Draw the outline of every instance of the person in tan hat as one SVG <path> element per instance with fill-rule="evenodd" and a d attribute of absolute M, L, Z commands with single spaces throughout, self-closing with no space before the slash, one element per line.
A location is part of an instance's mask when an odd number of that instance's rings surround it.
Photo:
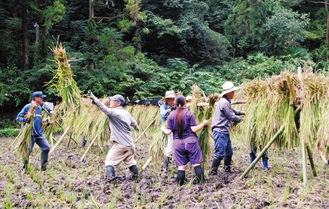
<path fill-rule="evenodd" d="M 167 91 L 166 90 L 165 97 L 162 104 L 160 104 L 160 113 L 162 124 L 165 124 L 169 115 L 175 108 L 175 92 L 171 90 Z M 166 146 L 164 152 L 164 156 L 163 165 L 164 171 L 167 171 L 173 151 L 173 135 L 171 134 L 167 136 L 166 135 L 167 143 L 166 141 Z"/>
<path fill-rule="evenodd" d="M 210 174 L 212 175 L 216 175 L 221 161 L 224 159 L 225 172 L 231 172 L 231 163 L 233 154 L 232 143 L 231 145 L 230 134 L 231 122 L 239 123 L 244 119 L 238 116 L 241 115 L 245 115 L 245 112 L 241 111 L 235 110 L 231 107 L 231 101 L 233 98 L 236 90 L 238 90 L 242 87 L 235 87 L 233 83 L 228 81 L 223 84 L 223 89 L 221 94 L 221 98 L 218 103 L 215 111 L 212 123 L 212 132 L 215 143 L 215 155 L 212 164 Z"/>

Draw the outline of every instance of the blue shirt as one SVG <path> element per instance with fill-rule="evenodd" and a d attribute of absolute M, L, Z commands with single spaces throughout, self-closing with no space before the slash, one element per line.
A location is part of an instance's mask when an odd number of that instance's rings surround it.
<path fill-rule="evenodd" d="M 168 117 L 170 114 L 170 112 L 168 112 L 168 108 L 169 109 L 172 107 L 166 103 L 163 103 L 160 107 L 160 114 L 162 123 L 165 123 L 166 122 Z"/>
<path fill-rule="evenodd" d="M 41 136 L 44 134 L 42 124 L 42 108 L 39 104 L 39 106 L 37 106 L 34 116 L 34 120 L 32 136 Z M 29 112 L 29 111 L 31 107 L 32 103 L 32 102 L 23 107 L 23 108 L 19 113 L 16 118 L 17 121 L 20 122 L 26 122 L 27 120 L 28 119 L 23 117 Z"/>

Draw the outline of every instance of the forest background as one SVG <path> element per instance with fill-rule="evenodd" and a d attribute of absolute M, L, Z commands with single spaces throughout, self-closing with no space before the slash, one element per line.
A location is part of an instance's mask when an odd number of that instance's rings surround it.
<path fill-rule="evenodd" d="M 220 91 L 222 82 L 229 79 L 239 85 L 244 81 L 277 74 L 286 69 L 294 71 L 299 67 L 312 67 L 315 72 L 328 73 L 329 37 L 329 9 L 327 0 L 156 0 L 26 0 L 0 0 L 0 9 L 0 128 L 15 126 L 14 117 L 22 106 L 30 101 L 31 93 L 36 90 L 43 90 L 48 96 L 48 101 L 55 102 L 59 97 L 53 89 L 44 87 L 46 82 L 50 81 L 57 66 L 50 49 L 61 41 L 68 53 L 75 80 L 82 91 L 90 89 L 99 97 L 119 93 L 129 98 L 150 99 L 163 96 L 165 91 L 171 89 L 188 94 L 192 85 L 196 84 L 207 94 Z"/>

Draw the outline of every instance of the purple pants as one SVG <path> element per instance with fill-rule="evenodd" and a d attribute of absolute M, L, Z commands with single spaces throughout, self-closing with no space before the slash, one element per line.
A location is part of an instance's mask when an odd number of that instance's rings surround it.
<path fill-rule="evenodd" d="M 174 154 L 176 166 L 183 166 L 187 164 L 189 161 L 192 165 L 195 164 L 199 164 L 204 161 L 203 160 L 201 149 L 198 141 L 197 137 L 192 136 L 194 137 L 190 137 L 183 139 L 175 139 L 174 142 Z"/>

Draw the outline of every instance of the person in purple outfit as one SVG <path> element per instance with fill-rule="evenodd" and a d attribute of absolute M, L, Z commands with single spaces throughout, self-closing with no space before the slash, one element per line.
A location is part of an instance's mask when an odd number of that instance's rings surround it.
<path fill-rule="evenodd" d="M 175 111 L 170 114 L 167 120 L 167 127 L 162 126 L 161 129 L 166 135 L 173 133 L 173 137 L 174 141 L 173 145 L 174 149 L 174 156 L 176 165 L 178 168 L 177 176 L 176 180 L 179 185 L 183 185 L 185 180 L 185 171 L 188 163 L 190 162 L 194 170 L 197 177 L 196 180 L 197 183 L 202 183 L 204 180 L 204 171 L 201 166 L 201 162 L 203 162 L 203 158 L 200 146 L 198 141 L 198 137 L 196 133 L 204 127 L 210 125 L 210 120 L 206 120 L 202 123 L 198 125 L 194 116 L 193 113 L 186 109 L 185 105 L 186 103 L 185 97 L 183 95 L 179 95 L 175 97 L 175 101 L 177 108 Z"/>

